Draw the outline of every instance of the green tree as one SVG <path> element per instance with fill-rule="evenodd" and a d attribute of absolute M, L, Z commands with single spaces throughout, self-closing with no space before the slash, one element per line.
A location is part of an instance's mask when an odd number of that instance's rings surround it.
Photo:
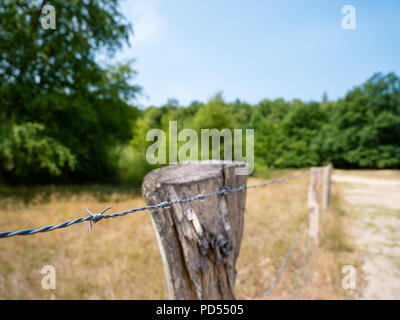
<path fill-rule="evenodd" d="M 38 124 L 26 123 L 22 125 L 14 125 L 10 128 L 6 139 L 3 131 L 0 135 L 0 155 L 3 160 L 4 167 L 8 170 L 14 170 L 17 175 L 24 176 L 30 175 L 34 176 L 38 173 L 42 171 L 46 172 L 52 175 L 60 175 L 63 167 L 74 169 L 76 163 L 76 159 L 69 149 L 60 144 L 57 140 L 42 134 L 44 130 L 44 126 Z"/>
<path fill-rule="evenodd" d="M 110 150 L 115 146 L 131 139 L 131 127 L 138 114 L 138 110 L 128 104 L 140 90 L 138 86 L 130 83 L 135 74 L 130 63 L 113 66 L 108 66 L 97 61 L 98 54 L 102 53 L 110 57 L 128 40 L 131 28 L 119 11 L 119 0 L 105 0 L 91 1 L 81 0 L 69 1 L 55 0 L 50 3 L 56 8 L 56 29 L 43 29 L 40 20 L 45 1 L 15 1 L 2 0 L 0 7 L 0 28 L 1 32 L 0 51 L 0 112 L 2 140 L 9 142 L 1 144 L 17 148 L 15 132 L 19 132 L 24 128 L 29 132 L 34 130 L 35 134 L 25 136 L 26 144 L 35 148 L 39 134 L 43 141 L 52 141 L 49 146 L 54 152 L 46 153 L 48 158 L 41 154 L 40 148 L 30 154 L 34 161 L 17 161 L 14 166 L 8 166 L 9 160 L 4 151 L 0 152 L 0 169 L 8 181 L 27 182 L 34 178 L 44 181 L 55 175 L 65 178 L 88 179 L 108 179 L 113 173 L 113 163 Z M 63 154 L 75 161 L 61 161 L 56 157 L 62 154 L 56 150 L 63 150 Z"/>
<path fill-rule="evenodd" d="M 229 129 L 237 128 L 238 126 L 236 119 L 233 114 L 232 109 L 222 98 L 222 93 L 218 93 L 212 98 L 211 98 L 207 104 L 201 106 L 194 117 L 193 120 L 192 128 L 196 130 L 200 133 L 200 129 L 216 129 L 221 130 L 226 128 Z"/>
<path fill-rule="evenodd" d="M 282 167 L 308 167 L 316 165 L 320 162 L 318 151 L 313 146 L 312 141 L 318 133 L 326 118 L 318 103 L 314 102 L 308 104 L 304 104 L 298 100 L 293 102 L 289 112 L 284 118 L 280 124 L 278 134 L 278 148 L 279 156 L 275 162 L 275 165 Z"/>
<path fill-rule="evenodd" d="M 336 167 L 353 168 L 400 168 L 400 78 L 392 73 L 385 75 L 377 73 L 361 86 L 354 89 L 348 93 L 344 99 L 340 99 L 329 111 L 329 119 L 322 129 L 316 140 L 322 158 L 332 162 Z"/>

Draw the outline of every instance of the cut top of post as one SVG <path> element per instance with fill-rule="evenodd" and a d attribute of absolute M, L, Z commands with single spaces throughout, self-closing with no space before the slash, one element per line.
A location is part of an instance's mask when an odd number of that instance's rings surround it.
<path fill-rule="evenodd" d="M 173 299 L 234 299 L 235 263 L 239 253 L 243 228 L 246 191 L 225 194 L 219 194 L 202 200 L 175 204 L 166 210 L 162 209 L 152 210 L 151 216 L 158 240 L 163 263 L 167 286 L 168 298 Z M 237 168 L 243 168 L 246 164 L 241 162 L 225 161 L 207 161 L 205 162 L 189 162 L 175 164 L 154 170 L 145 177 L 143 185 L 143 194 L 148 204 L 153 205 L 167 200 L 172 201 L 190 198 L 201 194 L 205 195 L 220 191 L 222 187 L 233 188 L 247 184 L 247 176 L 234 174 Z"/>

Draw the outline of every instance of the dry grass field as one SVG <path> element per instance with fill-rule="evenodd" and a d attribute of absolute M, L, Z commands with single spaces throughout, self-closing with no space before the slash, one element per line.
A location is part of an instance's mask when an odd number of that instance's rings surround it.
<path fill-rule="evenodd" d="M 93 231 L 89 232 L 87 223 L 76 224 L 68 228 L 35 235 L 0 239 L 0 299 L 166 299 L 162 264 L 148 212 L 140 212 L 120 218 L 104 220 L 94 225 Z M 262 299 L 274 275 L 290 246 L 307 213 L 307 190 L 309 177 L 248 191 L 244 234 L 237 269 L 236 296 L 240 299 Z M 86 216 L 85 207 L 96 213 L 109 205 L 113 206 L 113 212 L 121 211 L 143 205 L 144 201 L 139 190 L 132 190 L 125 187 L 92 186 L 66 187 L 6 188 L 0 189 L 0 232 L 54 225 L 64 221 Z M 346 217 L 340 207 L 340 196 L 334 186 L 331 208 L 322 214 L 322 237 L 320 245 L 314 254 L 310 266 L 310 277 L 303 293 L 303 299 L 342 299 L 349 298 L 341 287 L 341 265 L 346 264 L 355 264 L 356 257 L 345 229 Z M 280 280 L 270 295 L 271 299 L 288 299 L 293 280 L 305 249 L 306 230 Z M 42 275 L 40 271 L 44 265 L 54 265 L 57 273 L 57 290 L 45 290 L 41 288 Z M 298 174 L 304 170 L 272 172 L 272 177 Z M 249 178 L 249 184 L 261 181 L 257 178 Z M 297 289 L 293 298 L 299 293 Z"/>

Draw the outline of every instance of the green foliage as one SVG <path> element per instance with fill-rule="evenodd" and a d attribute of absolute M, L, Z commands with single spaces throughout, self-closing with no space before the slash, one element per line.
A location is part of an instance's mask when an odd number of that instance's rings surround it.
<path fill-rule="evenodd" d="M 6 130 L 3 129 L 0 135 L 0 154 L 1 164 L 6 171 L 11 171 L 15 169 L 15 174 L 22 176 L 36 175 L 48 173 L 57 176 L 61 174 L 64 168 L 73 170 L 76 163 L 76 159 L 69 149 L 65 147 L 56 140 L 44 134 L 44 126 L 36 123 L 26 123 L 22 125 L 14 125 Z M 29 182 L 27 179 L 25 182 Z"/>
<path fill-rule="evenodd" d="M 180 107 L 177 101 L 170 101 L 160 108 L 153 107 L 146 109 L 135 124 L 134 137 L 131 142 L 131 153 L 135 155 L 135 163 L 142 161 L 141 168 L 150 169 L 143 155 L 151 142 L 144 142 L 147 131 L 153 128 L 159 128 L 168 134 L 168 120 L 178 120 L 178 130 L 185 128 L 192 128 L 200 134 L 200 129 L 255 128 L 255 172 L 266 177 L 270 168 L 305 167 L 323 165 L 329 162 L 340 168 L 400 168 L 400 80 L 393 74 L 384 75 L 376 74 L 363 85 L 348 92 L 345 98 L 335 102 L 329 101 L 325 93 L 321 103 L 315 102 L 304 103 L 298 100 L 286 102 L 282 99 L 264 100 L 253 106 L 238 100 L 232 103 L 225 102 L 220 93 L 205 104 L 194 102 L 188 107 Z"/>
<path fill-rule="evenodd" d="M 146 174 L 153 169 L 157 167 L 149 164 L 146 160 L 146 153 L 134 148 L 130 145 L 129 145 L 118 151 L 118 155 L 117 176 L 119 181 L 125 183 L 129 183 L 130 185 L 140 187 L 143 179 Z"/>
<path fill-rule="evenodd" d="M 363 85 L 349 92 L 344 99 L 340 100 L 329 109 L 329 118 L 315 141 L 319 148 L 322 159 L 333 162 L 337 167 L 354 168 L 400 168 L 400 79 L 395 75 L 391 73 L 387 75 L 376 74 Z"/>
<path fill-rule="evenodd" d="M 207 104 L 201 106 L 193 118 L 193 123 L 191 127 L 200 133 L 200 129 L 216 129 L 221 130 L 226 128 L 228 129 L 237 128 L 238 124 L 231 110 L 233 108 L 224 102 L 221 93 L 217 93 Z"/>
<path fill-rule="evenodd" d="M 313 138 L 317 136 L 320 129 L 325 119 L 325 115 L 318 103 L 311 103 L 306 105 L 296 100 L 280 124 L 278 132 L 278 143 L 277 150 L 278 156 L 274 164 L 280 167 L 308 167 L 318 165 L 320 161 L 318 152 L 315 149 L 312 144 Z"/>
<path fill-rule="evenodd" d="M 131 27 L 124 19 L 119 9 L 119 0 L 86 1 L 82 0 L 70 1 L 55 0 L 51 2 L 57 11 L 56 29 L 43 29 L 40 22 L 41 10 L 46 3 L 42 1 L 2 1 L 0 8 L 0 28 L 3 37 L 0 43 L 0 116 L 3 128 L 13 128 L 21 133 L 35 130 L 35 135 L 28 144 L 35 142 L 35 147 L 29 155 L 32 159 L 22 161 L 23 154 L 17 156 L 13 153 L 14 164 L 11 170 L 6 166 L 9 161 L 8 151 L 0 151 L 1 157 L 0 176 L 5 175 L 9 181 L 24 182 L 33 178 L 46 181 L 53 176 L 58 176 L 62 179 L 89 180 L 109 180 L 115 171 L 115 164 L 112 153 L 113 148 L 130 140 L 132 136 L 131 128 L 139 113 L 137 109 L 129 105 L 129 101 L 139 92 L 140 88 L 130 83 L 135 74 L 130 63 L 111 66 L 98 63 L 96 56 L 100 51 L 109 57 L 128 40 Z M 36 152 L 39 142 L 48 144 L 47 152 Z M 8 134 L 10 143 L 16 143 L 15 134 Z M 39 163 L 39 168 L 47 170 L 35 170 L 33 163 Z M 66 165 L 72 158 L 74 165 Z"/>
<path fill-rule="evenodd" d="M 330 101 L 325 93 L 321 102 L 284 101 L 283 99 L 264 100 L 254 106 L 236 99 L 233 103 L 224 102 L 221 92 L 206 103 L 195 101 L 185 108 L 174 99 L 159 108 L 151 107 L 141 111 L 129 104 L 141 90 L 131 82 L 136 74 L 132 67 L 133 60 L 124 64 L 110 65 L 99 62 L 99 55 L 108 59 L 128 40 L 131 28 L 119 10 L 119 0 L 101 0 L 95 1 L 79 0 L 69 1 L 55 0 L 50 3 L 58 9 L 56 30 L 41 28 L 40 17 L 44 1 L 15 1 L 3 0 L 0 7 L 0 27 L 2 39 L 0 45 L 0 181 L 23 183 L 73 180 L 77 181 L 100 180 L 119 180 L 139 183 L 145 173 L 158 165 L 149 165 L 146 160 L 147 147 L 154 142 L 146 141 L 147 131 L 156 128 L 163 129 L 169 142 L 168 121 L 177 121 L 179 130 L 190 127 L 200 134 L 202 129 L 255 129 L 255 171 L 267 176 L 269 168 L 306 167 L 320 165 L 330 162 L 341 168 L 400 168 L 400 80 L 396 74 L 376 74 L 364 84 L 348 92 L 342 100 Z"/>

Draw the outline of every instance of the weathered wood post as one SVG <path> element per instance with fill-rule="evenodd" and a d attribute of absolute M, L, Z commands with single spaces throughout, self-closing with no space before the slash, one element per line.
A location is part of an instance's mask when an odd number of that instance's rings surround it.
<path fill-rule="evenodd" d="M 309 236 L 312 241 L 317 245 L 319 244 L 320 222 L 320 214 L 319 201 L 320 185 L 321 167 L 313 167 L 309 170 L 311 170 L 310 181 L 308 193 L 308 197 L 309 219 Z"/>
<path fill-rule="evenodd" d="M 235 299 L 234 288 L 236 272 L 235 267 L 240 248 L 244 222 L 244 212 L 246 196 L 246 190 L 231 193 L 218 195 L 186 203 L 175 204 L 166 209 L 151 210 L 151 217 L 157 237 L 163 263 L 166 280 L 168 299 Z M 238 175 L 234 173 L 237 168 L 245 168 L 245 163 L 226 161 L 180 163 L 154 170 L 146 175 L 143 184 L 143 194 L 146 201 L 149 205 L 154 205 L 166 200 L 171 201 L 188 198 L 201 194 L 205 195 L 219 190 L 223 187 L 233 188 L 247 184 L 247 175 Z"/>
<path fill-rule="evenodd" d="M 322 197 L 321 201 L 322 205 L 322 210 L 326 210 L 328 209 L 330 204 L 331 188 L 331 180 L 332 166 L 333 165 L 329 164 L 323 169 L 323 178 Z"/>

